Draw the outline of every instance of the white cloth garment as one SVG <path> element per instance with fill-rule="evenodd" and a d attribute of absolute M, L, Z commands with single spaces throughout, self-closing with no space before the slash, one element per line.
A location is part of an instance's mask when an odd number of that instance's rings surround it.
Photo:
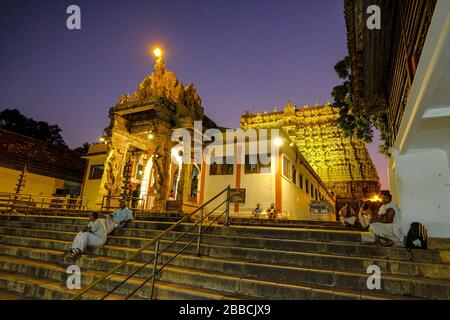
<path fill-rule="evenodd" d="M 120 224 L 125 221 L 129 220 L 133 220 L 133 214 L 130 209 L 126 208 L 124 209 L 120 209 L 120 208 L 113 212 L 113 219 L 115 223 Z"/>
<path fill-rule="evenodd" d="M 371 212 L 370 208 L 366 210 L 364 210 L 361 208 L 359 212 L 358 217 L 360 223 L 363 228 L 366 228 L 370 226 L 371 222 Z"/>
<path fill-rule="evenodd" d="M 380 216 L 386 214 L 388 209 L 393 209 L 395 213 L 392 223 L 382 223 L 378 222 L 372 223 L 369 229 L 370 232 L 377 236 L 390 239 L 397 245 L 403 245 L 404 236 L 401 230 L 401 212 L 399 208 L 392 202 L 387 204 L 380 207 L 378 214 Z"/>
<path fill-rule="evenodd" d="M 98 219 L 91 222 L 87 226 L 91 228 L 91 232 L 79 232 L 76 236 L 71 246 L 72 249 L 78 249 L 83 253 L 87 246 L 100 246 L 105 244 L 107 239 L 107 231 L 105 223 L 103 219 Z"/>
<path fill-rule="evenodd" d="M 340 219 L 340 220 L 343 224 L 347 224 L 354 225 L 356 221 L 356 217 L 353 216 L 351 217 L 346 218 L 341 216 Z"/>
<path fill-rule="evenodd" d="M 120 208 L 114 212 L 112 216 L 115 223 L 119 225 L 124 221 L 133 220 L 133 216 L 131 210 L 127 209 L 129 208 L 120 209 Z"/>
<path fill-rule="evenodd" d="M 371 216 L 367 215 L 363 215 L 359 214 L 358 217 L 360 223 L 363 228 L 368 228 L 370 226 L 371 222 Z"/>
<path fill-rule="evenodd" d="M 118 225 L 111 217 L 107 215 L 105 218 L 105 223 L 107 231 L 108 236 L 114 229 L 118 227 Z"/>
<path fill-rule="evenodd" d="M 355 217 L 353 208 L 346 206 L 345 206 L 339 210 L 340 220 L 343 224 L 347 224 L 354 225 L 356 221 L 356 215 Z"/>

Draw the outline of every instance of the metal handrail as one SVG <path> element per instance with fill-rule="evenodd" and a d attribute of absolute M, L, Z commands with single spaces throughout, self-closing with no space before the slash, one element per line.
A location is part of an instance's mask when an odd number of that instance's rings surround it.
<path fill-rule="evenodd" d="M 12 210 L 16 208 L 23 209 L 44 209 L 44 205 L 46 206 L 45 210 L 53 207 L 51 206 L 55 206 L 59 209 L 65 206 L 67 210 L 72 209 L 76 209 L 81 210 L 83 203 L 83 198 L 78 196 L 79 197 L 55 196 L 42 195 L 24 194 L 20 194 L 0 192 L 0 207 Z"/>
<path fill-rule="evenodd" d="M 84 294 L 96 286 L 100 283 L 108 278 L 124 265 L 125 265 L 152 245 L 156 243 L 159 245 L 159 241 L 166 235 L 177 227 L 183 222 L 194 215 L 220 196 L 225 192 L 227 193 L 227 207 L 226 205 L 227 219 L 228 222 L 229 212 L 230 186 L 229 186 L 209 200 L 200 207 L 194 210 L 194 211 L 180 219 L 179 221 L 168 228 L 159 234 L 154 238 L 146 243 L 142 247 L 125 259 L 120 263 L 109 271 L 93 282 L 74 296 L 71 300 L 76 300 L 80 299 Z M 150 261 L 154 261 L 155 257 L 150 260 Z"/>
<path fill-rule="evenodd" d="M 205 228 L 202 231 L 195 235 L 193 239 L 188 243 L 172 257 L 162 266 L 156 271 L 157 262 L 157 258 L 169 247 L 173 244 L 180 239 L 175 240 L 168 246 L 165 249 L 158 253 L 159 241 L 157 243 L 155 247 L 155 256 L 150 260 L 154 262 L 153 274 L 142 283 L 125 298 L 126 301 L 130 298 L 149 281 L 152 280 L 152 284 L 150 298 L 152 300 L 153 296 L 155 276 L 160 272 L 171 262 L 177 257 L 186 249 L 196 240 L 200 238 L 202 232 L 204 232 L 212 226 L 223 214 L 227 213 L 227 209 L 219 215 Z M 201 221 L 209 216 L 210 214 L 206 215 Z M 197 255 L 199 255 L 199 246 L 197 249 Z"/>
<path fill-rule="evenodd" d="M 104 299 L 107 297 L 120 287 L 123 284 L 131 278 L 148 265 L 148 264 L 156 259 L 169 248 L 183 237 L 192 230 L 201 222 L 202 222 L 204 218 L 202 220 L 196 223 L 192 226 L 186 231 L 181 234 L 178 238 L 174 240 L 161 251 L 160 250 L 159 254 L 157 248 L 159 248 L 159 239 L 155 247 L 155 256 L 143 265 L 141 266 L 121 282 L 117 285 L 105 295 L 100 299 Z M 226 199 L 210 212 L 212 213 L 213 212 L 227 201 Z M 192 241 L 188 244 L 190 245 L 193 241 Z M 177 255 L 181 253 L 180 251 Z"/>

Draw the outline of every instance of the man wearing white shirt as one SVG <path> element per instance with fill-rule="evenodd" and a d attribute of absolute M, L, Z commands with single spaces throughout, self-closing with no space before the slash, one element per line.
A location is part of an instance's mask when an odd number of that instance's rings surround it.
<path fill-rule="evenodd" d="M 118 209 L 112 214 L 112 218 L 114 222 L 119 226 L 117 227 L 121 227 L 125 226 L 128 222 L 133 220 L 133 216 L 132 211 L 128 209 L 125 201 L 120 202 L 120 208 Z"/>

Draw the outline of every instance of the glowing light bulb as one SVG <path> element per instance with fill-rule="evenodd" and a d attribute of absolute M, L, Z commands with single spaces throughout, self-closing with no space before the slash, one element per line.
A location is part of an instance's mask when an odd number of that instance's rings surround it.
<path fill-rule="evenodd" d="M 160 58 L 162 55 L 162 50 L 159 48 L 155 48 L 153 51 L 154 56 L 158 58 Z"/>

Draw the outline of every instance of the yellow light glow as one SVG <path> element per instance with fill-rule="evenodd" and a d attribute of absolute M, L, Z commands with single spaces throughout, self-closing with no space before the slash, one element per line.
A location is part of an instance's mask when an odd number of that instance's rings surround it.
<path fill-rule="evenodd" d="M 162 55 L 162 50 L 159 48 L 155 48 L 153 51 L 154 56 L 158 58 L 160 58 Z"/>
<path fill-rule="evenodd" d="M 105 138 L 103 137 L 102 137 L 98 140 L 101 142 L 105 142 Z"/>
<path fill-rule="evenodd" d="M 376 196 L 373 196 L 371 200 L 372 202 L 376 202 L 380 201 L 380 199 L 378 195 L 374 195 Z"/>
<path fill-rule="evenodd" d="M 283 144 L 283 140 L 280 138 L 276 138 L 274 141 L 275 145 L 277 146 L 281 146 Z"/>
<path fill-rule="evenodd" d="M 154 138 L 154 135 L 150 133 L 149 135 L 148 133 L 148 139 L 150 139 L 150 140 Z"/>

